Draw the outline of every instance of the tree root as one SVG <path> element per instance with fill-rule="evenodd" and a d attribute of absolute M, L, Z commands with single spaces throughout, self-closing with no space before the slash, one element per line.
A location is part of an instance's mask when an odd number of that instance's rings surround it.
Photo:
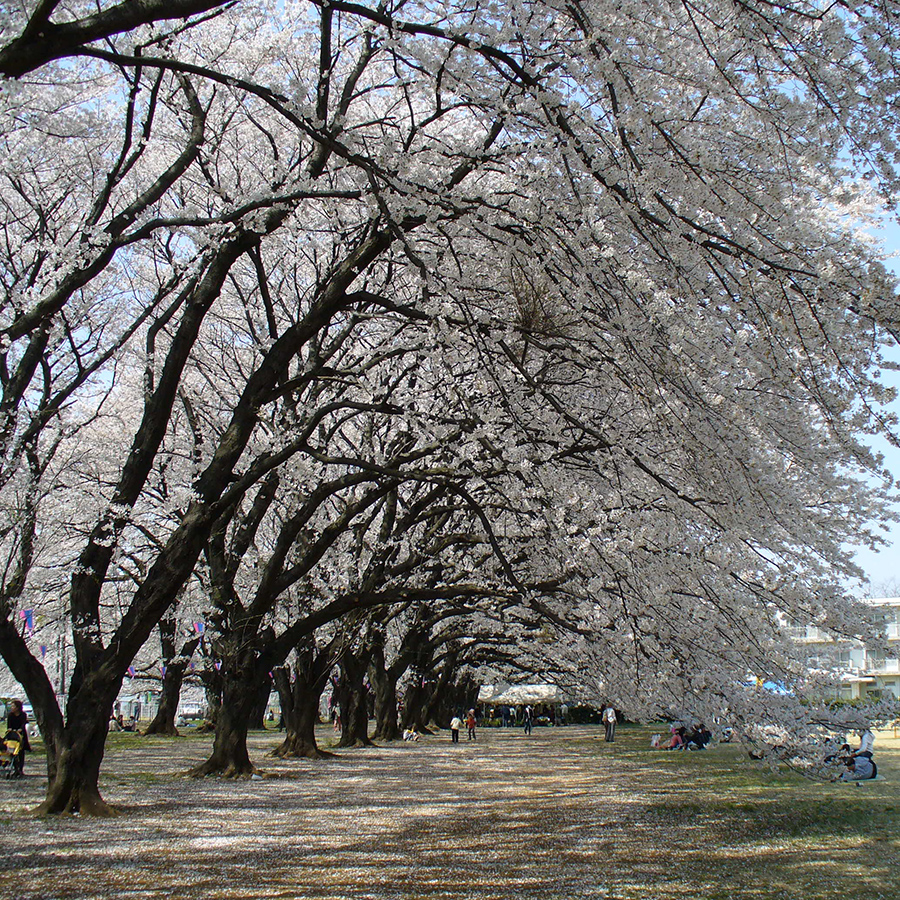
<path fill-rule="evenodd" d="M 358 748 L 373 748 L 378 746 L 370 739 L 355 738 L 345 743 L 345 742 L 340 741 L 335 745 L 337 749 Z"/>
<path fill-rule="evenodd" d="M 194 767 L 186 773 L 187 777 L 198 778 L 214 776 L 222 778 L 233 779 L 246 778 L 256 776 L 263 777 L 262 771 L 252 764 L 247 765 L 231 763 L 220 763 L 213 760 L 209 760 L 204 763 Z"/>
<path fill-rule="evenodd" d="M 295 758 L 314 759 L 323 759 L 336 758 L 337 754 L 322 749 L 316 746 L 303 745 L 301 746 L 292 746 L 284 743 L 274 749 L 267 755 L 272 758 L 289 759 Z"/>
<path fill-rule="evenodd" d="M 167 728 L 148 728 L 139 732 L 141 736 L 158 736 L 177 737 L 181 735 L 177 728 L 173 726 L 171 729 Z"/>
<path fill-rule="evenodd" d="M 122 815 L 121 811 L 107 803 L 98 793 L 72 791 L 66 800 L 59 796 L 50 796 L 30 813 L 36 817 L 43 817 L 69 815 L 79 815 L 84 817 L 103 818 L 113 818 Z"/>

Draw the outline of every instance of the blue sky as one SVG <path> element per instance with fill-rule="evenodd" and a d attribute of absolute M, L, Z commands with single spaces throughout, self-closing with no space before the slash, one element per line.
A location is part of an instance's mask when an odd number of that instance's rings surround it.
<path fill-rule="evenodd" d="M 855 558 L 866 574 L 872 590 L 867 593 L 872 596 L 883 596 L 887 593 L 900 594 L 900 523 L 896 523 L 886 536 L 889 543 L 877 554 L 867 550 L 859 550 Z M 889 267 L 900 277 L 900 225 L 894 222 L 887 224 L 877 233 L 890 257 L 887 261 Z M 900 480 L 900 449 L 893 447 L 885 440 L 872 441 L 872 446 L 883 454 L 886 466 L 891 472 L 896 480 Z M 900 372 L 885 372 L 884 381 L 900 390 Z M 900 417 L 900 397 L 893 404 L 892 409 Z M 900 365 L 900 349 L 895 358 Z"/>

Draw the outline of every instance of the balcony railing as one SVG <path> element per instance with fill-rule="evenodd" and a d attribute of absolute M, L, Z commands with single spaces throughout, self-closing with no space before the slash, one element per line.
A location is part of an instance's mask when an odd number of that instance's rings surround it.
<path fill-rule="evenodd" d="M 837 642 L 825 631 L 816 626 L 783 626 L 783 631 L 785 635 L 794 640 L 816 643 L 830 643 L 834 642 L 841 643 L 839 638 Z M 887 639 L 893 641 L 900 641 L 900 623 L 889 623 L 884 625 L 884 633 Z"/>
<path fill-rule="evenodd" d="M 889 675 L 900 674 L 900 660 L 888 658 L 889 659 L 869 659 L 867 670 L 869 674 L 878 675 Z"/>

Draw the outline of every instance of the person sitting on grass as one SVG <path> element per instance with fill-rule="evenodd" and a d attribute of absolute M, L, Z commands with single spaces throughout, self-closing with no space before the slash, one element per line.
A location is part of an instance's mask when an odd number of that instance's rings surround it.
<path fill-rule="evenodd" d="M 860 739 L 860 746 L 853 754 L 853 758 L 866 757 L 871 760 L 874 749 L 874 733 L 868 728 L 858 730 L 858 735 Z"/>
<path fill-rule="evenodd" d="M 688 750 L 704 750 L 710 742 L 712 737 L 711 733 L 702 722 L 690 733 L 686 736 L 685 741 Z"/>
<path fill-rule="evenodd" d="M 683 726 L 672 729 L 670 740 L 663 742 L 659 742 L 655 745 L 651 740 L 651 747 L 663 750 L 680 750 L 686 748 L 685 740 L 686 730 Z"/>
<path fill-rule="evenodd" d="M 840 777 L 840 781 L 860 781 L 872 779 L 876 776 L 876 768 L 870 756 L 854 756 L 847 761 L 845 771 Z"/>
<path fill-rule="evenodd" d="M 824 746 L 826 753 L 823 760 L 826 764 L 833 764 L 838 763 L 845 766 L 847 760 L 853 755 L 849 744 L 843 743 L 833 752 L 827 752 L 833 750 L 836 740 L 828 736 L 825 740 Z"/>

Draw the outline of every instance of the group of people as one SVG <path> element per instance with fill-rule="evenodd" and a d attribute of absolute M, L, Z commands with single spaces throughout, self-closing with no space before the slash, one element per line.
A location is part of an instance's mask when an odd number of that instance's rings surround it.
<path fill-rule="evenodd" d="M 662 735 L 656 734 L 651 737 L 651 747 L 655 749 L 672 750 L 704 750 L 712 740 L 712 734 L 703 722 L 689 728 L 685 726 L 673 725 L 670 732 L 669 740 L 663 740 Z"/>
<path fill-rule="evenodd" d="M 712 740 L 712 734 L 702 722 L 690 728 L 673 725 L 670 738 L 664 742 L 661 735 L 654 735 L 650 745 L 657 749 L 678 749 L 701 750 L 706 748 Z M 464 722 L 459 713 L 453 717 L 450 723 L 451 741 L 458 744 L 460 733 L 465 724 L 470 742 L 476 740 L 476 714 L 474 709 L 469 709 Z M 606 742 L 614 742 L 618 718 L 615 708 L 610 704 L 602 711 L 601 720 L 605 730 L 604 738 Z M 522 711 L 522 722 L 525 734 L 531 734 L 534 725 L 535 711 L 531 705 L 526 705 Z"/>
<path fill-rule="evenodd" d="M 877 766 L 873 759 L 874 753 L 874 735 L 870 728 L 858 730 L 860 746 L 854 752 L 846 743 L 842 745 L 838 752 L 825 758 L 827 763 L 836 763 L 843 767 L 843 771 L 835 780 L 856 782 L 873 779 L 877 776 Z"/>
<path fill-rule="evenodd" d="M 127 720 L 121 712 L 110 718 L 109 727 L 109 732 L 133 732 L 137 731 L 138 721 L 136 715 Z"/>
<path fill-rule="evenodd" d="M 450 724 L 451 737 L 452 743 L 458 743 L 460 731 L 465 724 L 467 731 L 467 741 L 476 741 L 476 715 L 474 709 L 470 709 L 466 714 L 465 721 L 462 720 L 458 714 L 453 717 Z"/>

